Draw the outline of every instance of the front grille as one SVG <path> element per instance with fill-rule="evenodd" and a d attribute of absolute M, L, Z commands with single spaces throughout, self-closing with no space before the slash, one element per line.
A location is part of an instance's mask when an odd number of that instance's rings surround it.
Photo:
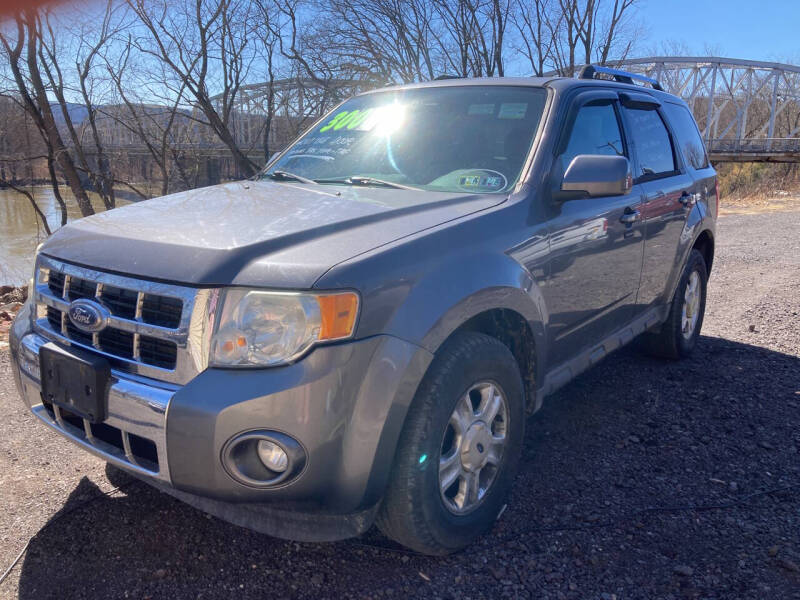
<path fill-rule="evenodd" d="M 139 321 L 146 324 L 173 329 L 180 325 L 183 303 L 181 299 L 158 295 L 112 286 L 104 286 L 90 280 L 51 271 L 47 287 L 53 294 L 70 301 L 85 298 L 94 299 L 108 308 L 112 315 L 120 318 Z M 110 326 L 100 332 L 96 337 L 80 330 L 56 308 L 48 307 L 47 318 L 51 326 L 70 339 L 84 345 L 93 347 L 103 352 L 129 360 L 136 360 L 145 364 L 165 369 L 174 369 L 176 365 L 177 348 L 174 342 L 142 335 L 138 341 L 139 348 L 145 350 L 137 354 L 136 334 Z"/>
<path fill-rule="evenodd" d="M 103 304 L 107 306 L 112 313 L 126 319 L 135 319 L 138 299 L 138 292 L 108 285 L 103 285 Z"/>
<path fill-rule="evenodd" d="M 173 328 L 178 326 L 181 317 L 182 307 L 182 303 L 180 299 L 173 298 L 148 294 L 144 294 L 142 305 L 142 321 L 164 327 Z"/>
<path fill-rule="evenodd" d="M 133 359 L 134 355 L 134 335 L 131 333 L 111 328 L 107 328 L 98 334 L 98 347 L 108 353 L 120 356 L 126 359 Z"/>
<path fill-rule="evenodd" d="M 168 365 L 174 365 L 176 361 L 177 351 L 175 344 L 165 344 L 163 341 L 156 338 L 141 335 L 139 351 L 142 362 L 165 368 L 172 368 Z"/>
<path fill-rule="evenodd" d="M 101 353 L 110 359 L 113 368 L 182 384 L 204 367 L 197 361 L 198 353 L 189 351 L 191 313 L 197 302 L 198 292 L 188 288 L 119 276 L 74 266 L 41 256 L 37 268 L 36 301 L 39 306 L 38 327 L 45 332 L 49 331 L 60 338 Z M 69 303 L 78 299 L 92 299 L 105 307 L 110 314 L 106 327 L 96 334 L 85 332 L 74 326 L 67 314 Z M 206 292 L 201 292 L 200 297 L 207 298 Z M 173 371 L 172 376 L 164 371 Z"/>

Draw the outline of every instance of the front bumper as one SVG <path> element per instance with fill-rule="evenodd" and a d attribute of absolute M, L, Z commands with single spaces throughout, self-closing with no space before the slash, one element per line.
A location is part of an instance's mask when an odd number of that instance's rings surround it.
<path fill-rule="evenodd" d="M 337 345 L 319 347 L 296 364 L 270 369 L 208 369 L 182 387 L 112 370 L 113 382 L 108 393 L 108 419 L 99 427 L 65 419 L 57 410 L 42 403 L 38 372 L 38 350 L 47 340 L 31 330 L 24 309 L 11 331 L 12 359 L 19 392 L 30 409 L 44 424 L 90 452 L 201 509 L 238 524 L 277 536 L 307 540 L 335 539 L 359 533 L 370 526 L 375 508 L 383 493 L 408 407 L 432 356 L 428 351 L 392 336 L 379 336 Z M 227 441 L 245 431 L 264 429 L 285 433 L 300 442 L 308 456 L 305 468 L 295 479 L 273 488 L 253 488 L 234 480 L 222 466 L 221 453 Z M 152 452 L 136 452 L 147 445 L 141 441 L 149 442 Z"/>
<path fill-rule="evenodd" d="M 135 473 L 157 479 L 166 483 L 170 483 L 166 437 L 166 412 L 175 389 L 159 387 L 124 377 L 114 371 L 114 380 L 108 391 L 108 416 L 101 426 L 93 426 L 87 421 L 63 413 L 57 406 L 47 405 L 42 402 L 39 368 L 39 349 L 49 341 L 35 333 L 30 333 L 21 338 L 14 357 L 21 397 L 37 418 L 78 445 L 114 465 Z"/>

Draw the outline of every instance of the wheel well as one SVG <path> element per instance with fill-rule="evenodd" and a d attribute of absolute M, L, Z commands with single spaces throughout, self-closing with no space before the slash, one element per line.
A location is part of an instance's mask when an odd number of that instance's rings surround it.
<path fill-rule="evenodd" d="M 693 248 L 701 252 L 705 260 L 707 272 L 710 276 L 714 255 L 714 241 L 712 235 L 708 230 L 704 230 L 698 237 L 693 246 Z"/>
<path fill-rule="evenodd" d="M 453 333 L 464 331 L 473 331 L 483 333 L 497 339 L 509 348 L 517 361 L 525 385 L 527 397 L 526 405 L 529 411 L 533 412 L 536 408 L 535 365 L 535 345 L 533 333 L 526 319 L 518 313 L 509 309 L 493 309 L 474 316 L 460 326 Z"/>

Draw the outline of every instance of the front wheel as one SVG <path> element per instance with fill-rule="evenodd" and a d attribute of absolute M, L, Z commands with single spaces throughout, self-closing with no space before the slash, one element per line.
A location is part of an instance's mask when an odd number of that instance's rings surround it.
<path fill-rule="evenodd" d="M 506 346 L 494 338 L 480 333 L 469 332 L 457 334 L 445 344 L 432 363 L 412 403 L 400 440 L 387 491 L 376 523 L 387 536 L 412 549 L 428 554 L 443 555 L 465 547 L 490 528 L 502 509 L 515 475 L 524 437 L 524 392 L 522 380 L 515 358 Z"/>
<path fill-rule="evenodd" d="M 644 341 L 645 349 L 651 354 L 665 358 L 678 359 L 687 357 L 693 350 L 699 337 L 705 311 L 707 280 L 707 267 L 702 254 L 694 248 L 689 256 L 671 304 L 668 317 L 658 332 L 645 334 Z"/>

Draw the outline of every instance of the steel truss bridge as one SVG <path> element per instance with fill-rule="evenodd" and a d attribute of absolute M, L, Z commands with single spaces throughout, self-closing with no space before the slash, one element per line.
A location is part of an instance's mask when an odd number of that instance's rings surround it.
<path fill-rule="evenodd" d="M 657 56 L 613 61 L 609 66 L 657 79 L 665 90 L 683 98 L 693 111 L 712 160 L 718 162 L 800 162 L 800 66 L 716 57 Z M 240 89 L 233 108 L 231 127 L 235 140 L 242 150 L 257 161 L 263 160 L 262 139 L 267 116 L 272 113 L 271 146 L 277 150 L 290 141 L 306 126 L 341 100 L 368 87 L 365 82 L 345 80 L 326 81 L 297 78 L 290 78 L 271 83 L 260 83 L 244 86 Z M 226 158 L 230 154 L 214 135 L 199 136 L 195 151 L 210 157 Z M 135 155 L 137 148 L 126 148 L 127 152 Z M 213 101 L 222 104 L 222 97 L 213 97 Z M 123 150 L 122 145 L 111 149 Z"/>
<path fill-rule="evenodd" d="M 668 57 L 664 56 L 629 59 L 613 62 L 614 67 L 657 79 L 665 90 L 684 99 L 694 113 L 712 160 L 718 162 L 800 162 L 800 67 L 786 64 L 713 57 Z"/>
<path fill-rule="evenodd" d="M 714 57 L 657 56 L 616 61 L 611 66 L 657 79 L 665 90 L 683 98 L 692 109 L 711 157 L 716 162 L 800 162 L 800 67 L 787 64 Z M 273 83 L 273 108 L 293 121 L 307 123 L 309 118 L 321 115 L 338 101 L 362 89 L 364 82 L 348 81 L 325 82 L 300 79 L 288 79 Z M 256 117 L 266 114 L 269 88 L 266 84 L 256 84 L 242 88 L 237 105 L 238 114 Z M 240 118 L 234 128 L 237 141 L 250 141 L 259 123 Z M 294 131 L 282 138 L 284 143 L 293 137 Z"/>

